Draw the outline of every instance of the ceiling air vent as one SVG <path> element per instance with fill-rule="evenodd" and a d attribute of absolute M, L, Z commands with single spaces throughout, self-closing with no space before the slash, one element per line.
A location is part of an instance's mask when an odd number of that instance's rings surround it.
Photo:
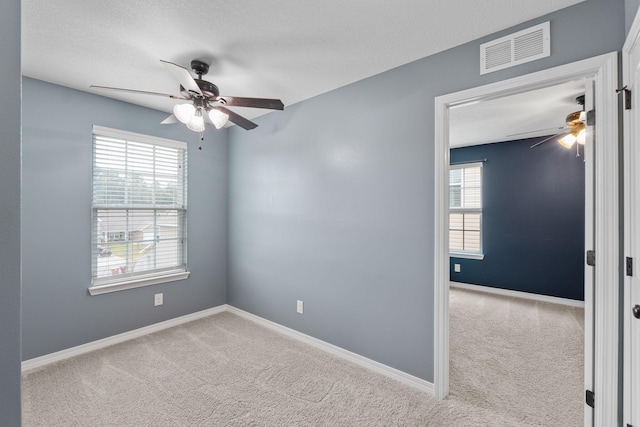
<path fill-rule="evenodd" d="M 480 74 L 484 74 L 550 56 L 550 22 L 546 22 L 529 28 L 495 40 L 485 43 L 480 46 Z"/>

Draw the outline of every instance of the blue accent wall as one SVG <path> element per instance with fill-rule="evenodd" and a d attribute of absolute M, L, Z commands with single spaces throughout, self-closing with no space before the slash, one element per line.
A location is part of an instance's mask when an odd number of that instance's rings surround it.
<path fill-rule="evenodd" d="M 535 138 L 453 149 L 450 153 L 451 164 L 487 159 L 483 166 L 483 244 L 484 260 L 450 257 L 450 277 L 453 281 L 578 300 L 584 300 L 584 228 L 585 168 L 583 150 L 580 157 L 576 157 L 576 148 L 568 150 L 551 140 L 531 150 L 530 146 L 545 138 Z M 461 272 L 454 272 L 454 264 L 460 264 Z"/>
<path fill-rule="evenodd" d="M 21 231 L 20 213 L 21 209 L 21 72 L 20 37 L 20 0 L 2 0 L 0 4 L 0 72 L 0 99 L 2 104 L 0 112 L 0 426 L 16 427 L 21 425 L 21 379 L 20 375 L 21 343 L 20 315 L 21 311 L 21 253 L 20 249 Z"/>
<path fill-rule="evenodd" d="M 159 125 L 168 114 L 29 78 L 23 78 L 23 157 L 22 222 L 23 284 L 23 360 L 29 359 L 226 303 L 227 294 L 227 130 L 206 132 L 202 151 L 198 150 L 199 136 L 180 125 Z M 184 141 L 188 143 L 188 268 L 191 273 L 189 279 L 94 296 L 88 295 L 91 277 L 91 216 L 92 128 L 93 124 L 134 132 Z M 154 293 L 164 292 L 164 305 L 153 307 Z"/>

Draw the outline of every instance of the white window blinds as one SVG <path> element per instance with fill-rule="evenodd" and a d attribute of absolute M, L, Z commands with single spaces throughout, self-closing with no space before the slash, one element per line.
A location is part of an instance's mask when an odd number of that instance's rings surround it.
<path fill-rule="evenodd" d="M 186 271 L 187 154 L 185 143 L 94 126 L 93 139 L 92 226 L 93 259 L 92 268 L 92 287 L 139 281 L 146 278 L 154 278 Z"/>
<path fill-rule="evenodd" d="M 450 166 L 450 186 L 449 247 L 451 252 L 482 254 L 482 163 L 471 163 L 467 164 Z"/>

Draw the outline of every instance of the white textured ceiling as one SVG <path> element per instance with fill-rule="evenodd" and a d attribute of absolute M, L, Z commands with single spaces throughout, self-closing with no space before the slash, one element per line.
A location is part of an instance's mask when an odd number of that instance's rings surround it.
<path fill-rule="evenodd" d="M 548 13 L 578 3 L 584 0 L 409 0 L 398 2 L 375 0 L 325 0 L 321 1 L 265 0 L 22 0 L 22 62 L 24 75 L 81 90 L 93 92 L 164 111 L 170 111 L 174 102 L 160 97 L 99 92 L 88 88 L 92 84 L 177 94 L 177 84 L 161 65 L 160 58 L 188 67 L 191 59 L 197 58 L 212 63 L 207 79 L 215 83 L 223 95 L 280 98 L 286 106 Z M 238 112 L 250 118 L 266 112 L 262 110 L 238 108 Z"/>
<path fill-rule="evenodd" d="M 566 116 L 570 113 L 578 111 L 583 107 L 575 101 L 578 96 L 585 94 L 585 78 L 526 92 L 480 102 L 458 106 L 450 109 L 450 147 L 457 147 L 507 141 L 555 134 L 566 128 Z"/>

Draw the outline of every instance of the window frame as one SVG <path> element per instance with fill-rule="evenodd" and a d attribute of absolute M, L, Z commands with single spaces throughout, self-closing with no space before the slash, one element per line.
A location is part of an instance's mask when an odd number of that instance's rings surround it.
<path fill-rule="evenodd" d="M 461 207 L 452 207 L 449 200 L 448 232 L 449 230 L 449 237 L 451 233 L 451 213 L 459 213 L 463 214 L 463 225 L 462 230 L 463 236 L 465 231 L 464 224 L 464 214 L 468 213 L 475 214 L 479 214 L 479 240 L 480 242 L 478 251 L 457 249 L 453 250 L 449 248 L 449 257 L 472 259 L 480 260 L 484 259 L 484 249 L 483 245 L 484 241 L 483 224 L 483 199 L 484 173 L 483 162 L 471 162 L 467 163 L 461 163 L 451 164 L 449 168 L 449 189 L 452 187 L 451 174 L 452 170 L 476 168 L 480 169 L 480 208 L 465 208 L 463 200 L 464 190 L 461 191 Z M 462 178 L 460 185 L 461 190 L 465 187 L 464 182 Z M 449 246 L 450 248 L 450 237 L 449 238 Z M 449 191 L 449 195 L 452 193 Z"/>
<path fill-rule="evenodd" d="M 89 289 L 90 295 L 96 295 L 140 287 L 175 281 L 183 280 L 189 277 L 190 273 L 187 268 L 187 217 L 188 163 L 187 146 L 185 142 L 167 139 L 100 126 L 93 124 L 92 131 L 91 201 L 91 277 Z M 127 205 L 95 204 L 95 198 L 94 177 L 96 169 L 96 137 L 116 139 L 159 147 L 174 148 L 182 151 L 182 171 L 179 175 L 179 185 L 183 190 L 181 204 L 169 208 L 155 203 L 146 208 L 134 207 Z M 125 210 L 127 218 L 132 213 L 139 212 L 145 210 L 153 210 L 154 224 L 158 209 L 176 212 L 181 230 L 180 238 L 181 258 L 182 264 L 162 269 L 151 270 L 137 274 L 129 274 L 120 278 L 106 277 L 98 277 L 98 248 L 101 244 L 98 238 L 98 211 L 111 210 Z"/>

